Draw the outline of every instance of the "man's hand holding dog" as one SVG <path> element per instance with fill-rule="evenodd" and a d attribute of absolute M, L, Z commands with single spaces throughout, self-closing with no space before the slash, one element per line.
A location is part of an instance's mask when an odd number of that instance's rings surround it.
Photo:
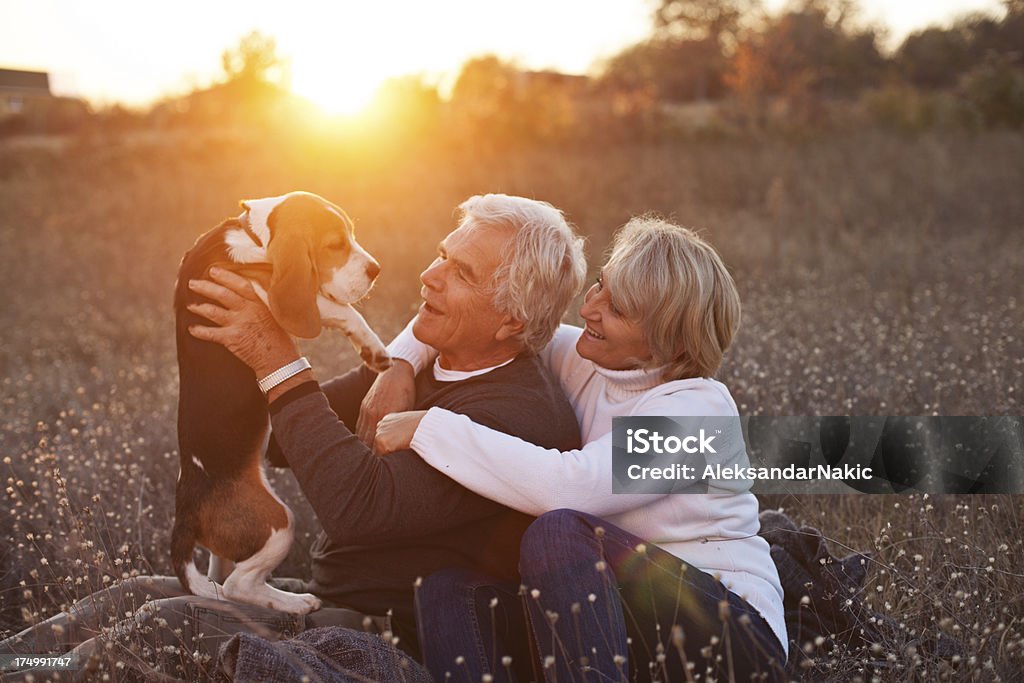
<path fill-rule="evenodd" d="M 253 370 L 257 377 L 263 377 L 300 357 L 295 341 L 281 328 L 247 279 L 224 269 L 212 268 L 209 273 L 212 280 L 189 280 L 189 286 L 192 291 L 216 303 L 190 303 L 187 309 L 217 325 L 213 326 L 191 325 L 188 332 L 198 339 L 221 344 Z"/>
<path fill-rule="evenodd" d="M 357 436 L 366 444 L 373 444 L 378 424 L 386 414 L 412 410 L 415 404 L 415 373 L 412 366 L 406 360 L 394 359 L 391 367 L 378 375 L 361 404 L 357 425 Z"/>

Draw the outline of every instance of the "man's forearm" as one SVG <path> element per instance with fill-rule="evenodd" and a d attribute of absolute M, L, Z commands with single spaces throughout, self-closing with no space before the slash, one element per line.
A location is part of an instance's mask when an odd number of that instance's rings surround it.
<path fill-rule="evenodd" d="M 356 423 L 359 414 L 360 404 L 377 375 L 361 364 L 340 376 L 320 384 L 318 388 L 328 399 L 331 409 L 343 423 L 351 429 Z M 269 410 L 272 416 L 278 412 L 288 403 L 304 394 L 304 390 L 297 389 L 304 383 L 300 381 L 269 401 Z M 270 464 L 275 467 L 288 468 L 288 463 L 272 431 L 266 455 Z M 317 386 L 314 380 L 308 379 L 309 384 Z M 301 374 L 309 376 L 308 372 Z"/>
<path fill-rule="evenodd" d="M 292 401 L 271 414 L 275 438 L 327 535 L 337 543 L 345 545 L 411 539 L 491 515 L 504 508 L 467 490 L 426 464 L 412 451 L 399 452 L 382 459 L 375 456 L 337 417 L 323 394 L 317 391 Z"/>

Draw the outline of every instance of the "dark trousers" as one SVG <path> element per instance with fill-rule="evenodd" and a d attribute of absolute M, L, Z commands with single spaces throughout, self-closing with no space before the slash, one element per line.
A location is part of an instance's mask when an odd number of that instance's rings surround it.
<path fill-rule="evenodd" d="M 479 683 L 485 674 L 491 674 L 495 683 L 532 679 L 533 667 L 525 618 L 517 584 L 506 583 L 486 574 L 462 568 L 452 568 L 431 574 L 417 590 L 416 605 L 417 611 L 416 620 L 423 662 L 436 681 L 445 681 L 448 672 L 452 680 Z"/>
<path fill-rule="evenodd" d="M 655 546 L 595 516 L 570 510 L 557 510 L 541 516 L 528 529 L 522 541 L 520 564 L 522 588 L 451 570 L 430 576 L 416 594 L 419 628 L 425 663 L 435 679 L 480 680 L 487 673 L 499 682 L 531 678 L 531 669 L 522 662 L 525 643 L 531 640 L 535 651 L 531 664 L 540 667 L 546 680 L 576 681 L 642 680 L 681 681 L 710 675 L 720 680 L 784 680 L 785 652 L 765 620 L 753 608 L 711 576 Z"/>

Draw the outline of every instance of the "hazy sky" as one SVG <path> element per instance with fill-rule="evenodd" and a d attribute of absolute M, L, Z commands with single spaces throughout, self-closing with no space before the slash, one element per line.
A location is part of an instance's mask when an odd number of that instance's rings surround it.
<path fill-rule="evenodd" d="M 503 0 L 389 0 L 276 1 L 188 0 L 156 4 L 135 0 L 0 0 L 0 66 L 48 70 L 55 93 L 84 96 L 99 102 L 142 103 L 164 94 L 180 92 L 211 81 L 220 71 L 220 54 L 253 28 L 277 38 L 279 53 L 288 59 L 293 89 L 335 109 L 346 109 L 366 100 L 376 85 L 387 76 L 423 72 L 435 77 L 454 72 L 468 56 L 489 53 L 516 60 L 528 67 L 584 72 L 597 60 L 643 38 L 651 28 L 651 0 Z M 912 30 L 972 10 L 1000 10 L 999 0 L 861 0 L 862 18 L 889 25 L 893 42 Z M 768 7 L 780 7 L 785 0 L 767 0 Z"/>

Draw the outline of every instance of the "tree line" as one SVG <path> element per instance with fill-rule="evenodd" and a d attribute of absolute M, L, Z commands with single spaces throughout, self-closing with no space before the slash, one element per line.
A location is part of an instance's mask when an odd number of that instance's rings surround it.
<path fill-rule="evenodd" d="M 422 137 L 442 140 L 446 131 L 473 144 L 502 145 L 534 140 L 557 141 L 652 138 L 695 133 L 725 134 L 764 130 L 801 132 L 878 124 L 908 131 L 936 128 L 1024 127 L 1024 0 L 1005 0 L 999 15 L 976 13 L 962 16 L 946 27 L 932 26 L 909 33 L 893 51 L 883 49 L 887 29 L 861 22 L 855 0 L 795 0 L 780 11 L 768 12 L 760 0 L 657 0 L 649 37 L 599 64 L 590 77 L 531 70 L 489 54 L 467 60 L 446 98 L 419 76 L 398 77 L 382 84 L 368 116 L 381 136 L 400 141 Z M 50 102 L 48 115 L 36 118 L 49 128 L 210 128 L 243 127 L 294 129 L 297 121 L 310 120 L 314 107 L 288 91 L 286 66 L 272 37 L 253 31 L 222 56 L 222 77 L 215 84 L 157 102 L 145 113 L 115 107 L 90 116 L 82 103 Z M 30 111 L 19 120 L 0 121 L 0 133 L 23 130 L 33 124 Z"/>
<path fill-rule="evenodd" d="M 653 35 L 610 59 L 599 78 L 605 87 L 650 91 L 655 99 L 674 103 L 737 98 L 753 108 L 772 99 L 806 107 L 811 102 L 854 98 L 873 90 L 875 108 L 884 106 L 886 96 L 911 98 L 910 89 L 926 94 L 945 92 L 976 105 L 977 123 L 1018 126 L 1024 124 L 1024 0 L 1005 0 L 1002 18 L 979 12 L 960 16 L 949 27 L 931 26 L 912 32 L 888 55 L 882 48 L 886 28 L 861 23 L 854 0 L 802 0 L 777 13 L 767 13 L 759 0 L 662 0 L 656 9 Z"/>

